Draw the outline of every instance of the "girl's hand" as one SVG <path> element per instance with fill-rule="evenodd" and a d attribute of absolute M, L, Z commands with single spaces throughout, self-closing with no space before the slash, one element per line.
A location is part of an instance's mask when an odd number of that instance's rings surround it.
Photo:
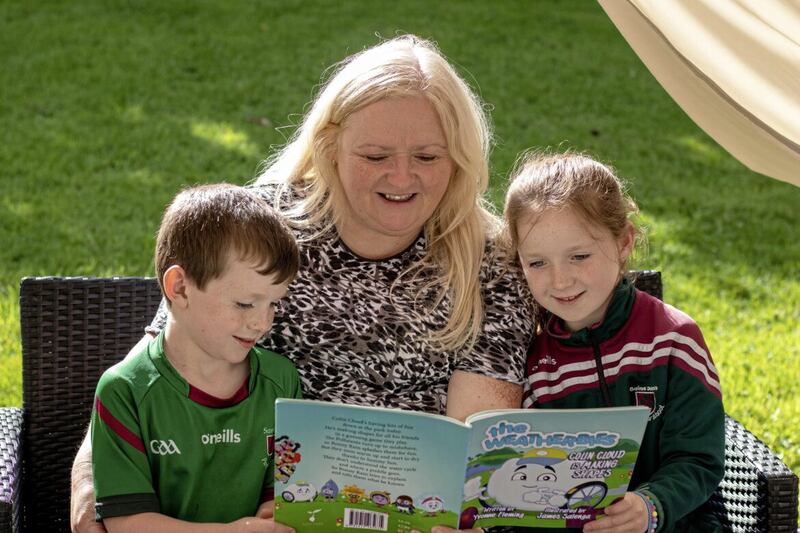
<path fill-rule="evenodd" d="M 632 492 L 627 492 L 624 497 L 606 508 L 604 516 L 588 523 L 583 526 L 583 532 L 599 532 L 612 531 L 616 533 L 643 533 L 649 524 L 647 507 L 642 497 Z"/>

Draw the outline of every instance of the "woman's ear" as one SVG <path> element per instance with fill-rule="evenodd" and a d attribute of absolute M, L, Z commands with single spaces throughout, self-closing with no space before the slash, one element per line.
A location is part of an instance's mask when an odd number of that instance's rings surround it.
<path fill-rule="evenodd" d="M 179 265 L 173 265 L 167 269 L 164 275 L 162 285 L 166 297 L 170 302 L 172 306 L 177 306 L 184 309 L 188 304 L 187 291 L 187 286 L 190 282 L 185 270 Z"/>

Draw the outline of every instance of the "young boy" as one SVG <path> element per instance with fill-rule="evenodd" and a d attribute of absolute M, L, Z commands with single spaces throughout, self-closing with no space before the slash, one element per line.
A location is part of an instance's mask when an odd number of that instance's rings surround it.
<path fill-rule="evenodd" d="M 254 346 L 271 326 L 276 306 L 299 269 L 299 253 L 292 234 L 265 202 L 242 187 L 224 184 L 189 188 L 179 193 L 165 212 L 157 238 L 154 267 L 169 310 L 168 326 L 143 350 L 105 371 L 97 386 L 91 429 L 97 519 L 102 520 L 108 531 L 252 531 L 275 526 L 255 516 L 270 516 L 273 480 L 274 402 L 277 397 L 301 397 L 298 374 L 288 359 Z"/>

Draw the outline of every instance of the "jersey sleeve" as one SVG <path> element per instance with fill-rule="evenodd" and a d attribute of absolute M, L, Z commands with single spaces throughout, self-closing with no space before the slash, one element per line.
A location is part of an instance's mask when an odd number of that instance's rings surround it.
<path fill-rule="evenodd" d="M 300 379 L 295 368 L 288 388 L 288 393 L 290 398 L 301 399 L 303 398 Z"/>
<path fill-rule="evenodd" d="M 97 386 L 91 422 L 92 463 L 96 501 L 96 512 L 99 519 L 145 512 L 159 512 L 160 506 L 156 495 L 139 421 L 134 394 L 128 382 L 117 374 L 115 366 L 103 374 Z"/>
<path fill-rule="evenodd" d="M 679 520 L 706 502 L 720 482 L 724 473 L 724 410 L 719 379 L 709 352 L 699 328 L 693 321 L 682 324 L 669 334 L 673 336 L 669 369 L 669 381 L 663 425 L 659 436 L 660 466 L 646 483 L 636 489 L 653 498 L 659 514 L 659 531 L 672 531 Z"/>
<path fill-rule="evenodd" d="M 525 281 L 519 268 L 508 261 L 504 253 L 490 246 L 486 252 L 481 271 L 481 286 L 484 308 L 484 317 L 481 329 L 475 343 L 469 351 L 461 354 L 456 363 L 457 370 L 480 374 L 497 379 L 519 384 L 523 383 L 524 369 L 527 349 L 534 336 L 534 329 L 532 303 Z"/>

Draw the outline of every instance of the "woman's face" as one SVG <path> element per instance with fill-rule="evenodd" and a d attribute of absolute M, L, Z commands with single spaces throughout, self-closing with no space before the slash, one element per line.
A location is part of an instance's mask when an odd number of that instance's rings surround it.
<path fill-rule="evenodd" d="M 422 95 L 383 99 L 352 114 L 343 122 L 335 161 L 346 201 L 346 206 L 339 206 L 341 218 L 337 226 L 340 237 L 353 251 L 365 257 L 374 258 L 388 257 L 402 251 L 414 241 L 443 198 L 455 166 L 449 155 L 447 143 L 437 114 L 431 103 Z"/>

